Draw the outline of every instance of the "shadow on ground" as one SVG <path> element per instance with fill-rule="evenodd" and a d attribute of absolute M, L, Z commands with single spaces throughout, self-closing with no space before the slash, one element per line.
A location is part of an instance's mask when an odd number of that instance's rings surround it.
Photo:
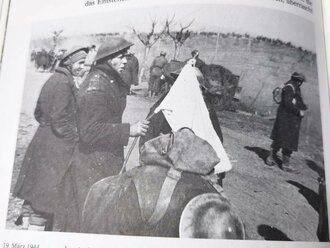
<path fill-rule="evenodd" d="M 309 168 L 314 171 L 317 172 L 319 176 L 323 178 L 325 177 L 325 173 L 324 168 L 320 167 L 316 162 L 312 161 L 313 160 L 306 159 L 306 163 Z"/>
<path fill-rule="evenodd" d="M 293 241 L 287 237 L 287 235 L 280 230 L 274 227 L 272 227 L 268 225 L 259 225 L 258 228 L 258 232 L 265 240 L 269 240 L 286 241 Z"/>
<path fill-rule="evenodd" d="M 243 147 L 248 150 L 256 153 L 259 157 L 260 158 L 262 159 L 265 164 L 266 162 L 266 160 L 270 153 L 270 151 L 263 148 L 258 147 L 254 147 L 247 146 Z M 274 159 L 275 159 L 276 164 L 280 167 L 282 162 L 281 161 L 279 158 L 275 157 Z"/>
<path fill-rule="evenodd" d="M 299 189 L 299 193 L 303 195 L 311 206 L 313 207 L 313 209 L 319 213 L 320 200 L 319 195 L 312 190 L 297 182 L 290 180 L 287 181 L 287 182 L 292 185 L 298 188 Z"/>

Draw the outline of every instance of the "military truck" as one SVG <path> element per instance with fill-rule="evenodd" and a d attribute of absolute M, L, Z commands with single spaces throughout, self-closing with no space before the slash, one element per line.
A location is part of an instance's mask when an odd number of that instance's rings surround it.
<path fill-rule="evenodd" d="M 215 109 L 219 111 L 224 110 L 233 110 L 235 107 L 234 101 L 235 102 L 239 101 L 239 96 L 241 88 L 238 86 L 239 82 L 239 76 L 232 73 L 231 71 L 220 65 L 214 64 L 206 64 L 201 68 L 200 68 L 204 78 L 204 85 L 202 86 L 207 92 Z M 168 64 L 165 69 L 165 78 L 163 88 L 165 91 L 170 85 L 174 83 L 177 74 L 181 71 L 182 67 L 186 64 L 186 61 L 171 60 Z"/>

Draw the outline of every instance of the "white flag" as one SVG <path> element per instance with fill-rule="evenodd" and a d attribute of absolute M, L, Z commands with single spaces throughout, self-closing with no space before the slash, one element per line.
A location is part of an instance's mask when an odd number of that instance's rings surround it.
<path fill-rule="evenodd" d="M 213 147 L 220 159 L 220 163 L 215 168 L 215 173 L 219 173 L 231 170 L 232 166 L 226 152 L 225 151 L 222 144 L 215 131 L 211 122 L 208 111 L 201 92 L 197 78 L 195 68 L 188 64 L 186 64 L 168 93 L 159 106 L 155 109 L 155 113 L 162 111 L 173 131 L 177 131 L 184 126 L 192 129 L 196 135 L 205 140 Z"/>

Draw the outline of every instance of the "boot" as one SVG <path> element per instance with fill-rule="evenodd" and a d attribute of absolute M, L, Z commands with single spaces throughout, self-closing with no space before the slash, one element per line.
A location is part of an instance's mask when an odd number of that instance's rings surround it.
<path fill-rule="evenodd" d="M 288 172 L 295 172 L 296 170 L 291 167 L 293 166 L 290 166 L 290 156 L 284 155 L 283 154 L 282 161 L 282 170 Z"/>
<path fill-rule="evenodd" d="M 276 155 L 276 153 L 274 149 L 272 148 L 271 147 L 270 152 L 269 156 L 265 159 L 267 160 L 265 161 L 268 166 L 274 166 L 276 164 L 276 160 L 275 162 L 274 158 Z"/>

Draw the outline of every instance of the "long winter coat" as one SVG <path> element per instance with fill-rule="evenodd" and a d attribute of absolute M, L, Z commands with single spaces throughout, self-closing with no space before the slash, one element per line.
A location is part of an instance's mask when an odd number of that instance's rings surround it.
<path fill-rule="evenodd" d="M 166 66 L 168 63 L 167 58 L 166 60 L 165 56 L 157 56 L 153 61 L 150 67 L 150 70 L 155 67 L 157 67 L 161 69 L 162 70 L 164 70 Z"/>
<path fill-rule="evenodd" d="M 34 209 L 45 212 L 54 213 L 59 205 L 59 186 L 63 177 L 66 172 L 78 137 L 76 121 L 76 111 L 75 90 L 73 79 L 69 71 L 60 67 L 55 72 L 47 81 L 42 88 L 35 111 L 35 119 L 39 122 L 39 126 L 30 144 L 27 149 L 13 195 L 22 199 L 29 201 Z"/>
<path fill-rule="evenodd" d="M 300 89 L 296 82 L 290 80 L 285 85 L 282 90 L 282 99 L 277 111 L 277 115 L 272 132 L 271 137 L 278 148 L 285 148 L 292 151 L 297 151 L 298 147 L 299 139 L 299 134 L 302 117 L 300 115 L 300 110 L 306 110 L 307 108 L 303 101 Z M 289 86 L 292 85 L 293 87 Z"/>
<path fill-rule="evenodd" d="M 124 69 L 121 74 L 122 77 L 124 82 L 130 87 L 132 85 L 138 85 L 138 79 L 139 63 L 137 58 L 133 55 L 129 55 L 127 58 L 127 63 Z"/>
<path fill-rule="evenodd" d="M 66 202 L 68 211 L 66 231 L 79 231 L 80 225 L 80 218 L 83 204 L 89 189 L 97 181 L 106 177 L 118 174 L 120 171 L 123 163 L 124 157 L 123 147 L 128 143 L 130 127 L 129 123 L 122 123 L 123 105 L 126 99 L 126 85 L 122 80 L 119 74 L 107 64 L 95 65 L 80 87 L 77 98 L 78 112 L 79 144 L 74 153 L 66 182 L 69 183 L 72 193 L 68 192 L 68 198 Z"/>
<path fill-rule="evenodd" d="M 158 94 L 160 90 L 161 85 L 161 81 L 160 77 L 164 74 L 165 74 L 165 69 L 168 64 L 168 63 L 167 59 L 163 56 L 157 56 L 153 61 L 150 68 L 149 88 L 149 90 L 154 92 Z"/>

